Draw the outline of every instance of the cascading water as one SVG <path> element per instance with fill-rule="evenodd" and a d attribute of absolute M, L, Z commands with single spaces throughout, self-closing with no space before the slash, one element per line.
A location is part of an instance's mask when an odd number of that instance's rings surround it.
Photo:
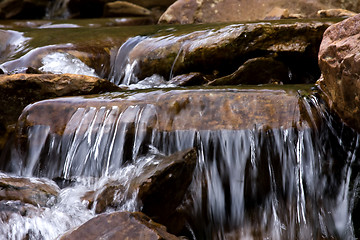
<path fill-rule="evenodd" d="M 93 210 L 88 210 L 80 198 L 86 190 L 93 190 L 104 184 L 110 179 L 117 179 L 126 185 L 130 179 L 141 174 L 143 165 L 152 164 L 155 150 L 167 155 L 192 147 L 197 148 L 199 158 L 190 189 L 190 197 L 184 203 L 188 223 L 189 237 L 196 239 L 348 239 L 356 238 L 351 213 L 356 207 L 358 175 L 352 169 L 357 166 L 356 160 L 359 153 L 359 136 L 333 118 L 315 95 L 301 99 L 307 121 L 302 122 L 301 126 L 273 128 L 231 129 L 176 129 L 165 131 L 160 129 L 161 114 L 169 114 L 165 112 L 159 112 L 155 105 L 136 102 L 121 109 L 117 106 L 103 107 L 80 107 L 73 113 L 61 135 L 56 134 L 51 130 L 52 126 L 36 125 L 18 130 L 21 136 L 27 136 L 24 150 L 20 140 L 20 147 L 12 150 L 12 161 L 3 169 L 18 175 L 45 177 L 51 179 L 60 178 L 73 181 L 72 185 L 63 189 L 58 203 L 47 209 L 37 217 L 13 217 L 16 224 L 1 222 L 2 228 L 1 236 L 16 239 L 27 235 L 37 240 L 40 235 L 46 239 L 50 239 L 94 216 Z M 120 209 L 136 211 L 141 209 L 132 198 L 126 200 Z M 203 108 L 213 103 L 197 102 L 191 98 L 187 98 L 189 108 L 199 105 Z M 176 107 L 175 115 L 180 119 L 184 118 L 185 112 Z M 140 100 L 145 94 L 128 95 L 129 99 Z M 14 228 L 20 224 L 26 224 L 27 228 L 20 232 Z M 21 120 L 27 120 L 25 111 Z"/>

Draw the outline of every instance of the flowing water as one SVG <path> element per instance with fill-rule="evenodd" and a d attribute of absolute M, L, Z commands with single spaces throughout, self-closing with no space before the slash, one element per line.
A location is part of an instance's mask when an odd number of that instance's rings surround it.
<path fill-rule="evenodd" d="M 32 118 L 31 111 L 42 104 L 52 104 L 52 100 L 27 106 L 19 120 L 17 130 L 18 136 L 1 160 L 1 169 L 16 176 L 37 177 L 56 180 L 63 187 L 57 200 L 46 207 L 29 208 L 27 215 L 14 213 L 7 219 L 0 217 L 0 239 L 54 239 L 66 231 L 83 223 L 96 216 L 95 209 L 89 208 L 83 197 L 88 191 L 102 189 L 108 182 L 116 180 L 128 187 L 132 179 L 142 174 L 144 167 L 157 164 L 157 156 L 170 154 L 193 147 L 197 149 L 198 159 L 192 182 L 182 208 L 186 213 L 186 236 L 195 239 L 356 239 L 359 224 L 357 219 L 358 181 L 359 135 L 344 125 L 328 111 L 321 99 L 314 93 L 307 96 L 299 95 L 295 100 L 299 103 L 301 114 L 295 114 L 288 124 L 276 126 L 259 125 L 255 116 L 243 127 L 229 124 L 233 118 L 238 119 L 239 106 L 248 102 L 241 102 L 236 105 L 229 103 L 225 97 L 219 106 L 230 109 L 230 115 L 220 115 L 221 122 L 212 123 L 205 119 L 217 117 L 215 102 L 201 100 L 201 96 L 214 96 L 225 93 L 227 97 L 234 95 L 251 94 L 255 103 L 259 98 L 258 93 L 270 92 L 284 98 L 284 91 L 263 86 L 260 91 L 254 87 L 214 89 L 199 91 L 199 89 L 130 91 L 116 95 L 106 94 L 95 97 L 81 98 L 67 98 L 53 101 L 68 102 L 73 110 L 65 121 L 61 135 L 53 123 L 35 119 L 32 125 L 27 125 L 27 121 Z M 136 69 L 136 63 L 129 63 L 127 57 L 130 50 L 146 37 L 139 36 L 120 41 L 126 43 L 111 50 L 111 61 L 108 79 L 117 84 L 124 84 L 134 88 L 169 87 L 161 77 L 151 76 L 141 85 L 133 74 Z M 80 73 L 90 75 L 102 75 L 67 52 L 51 52 L 42 57 L 39 62 L 44 71 Z M 123 210 L 138 211 L 143 206 L 136 202 L 136 192 L 131 195 L 118 196 L 120 205 L 107 211 Z M 160 97 L 180 93 L 195 94 L 169 109 L 162 109 L 155 102 L 167 102 Z M 98 106 L 104 98 L 113 103 L 122 98 L 131 101 L 123 105 L 114 104 Z M 8 61 L 1 66 L 10 72 L 15 70 Z M 11 32 L 23 42 L 30 41 L 21 34 Z M 201 121 L 191 120 L 192 111 L 199 114 Z M 10 208 L 19 203 L 8 201 L 1 206 Z M 8 55 L 9 60 L 22 49 L 16 49 Z M 28 50 L 23 52 L 22 61 L 32 52 Z M 257 109 L 250 106 L 246 112 L 251 114 Z M 93 100 L 90 105 L 77 104 Z M 10 45 L 0 51 L 15 48 Z M 150 103 L 146 98 L 158 100 Z"/>

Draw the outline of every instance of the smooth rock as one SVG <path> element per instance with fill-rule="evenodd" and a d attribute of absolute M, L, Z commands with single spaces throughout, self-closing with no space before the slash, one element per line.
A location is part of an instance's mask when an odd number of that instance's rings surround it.
<path fill-rule="evenodd" d="M 134 239 L 151 240 L 149 239 L 173 240 L 180 239 L 173 235 L 167 232 L 165 227 L 153 221 L 148 217 L 142 213 L 138 212 L 115 212 L 110 214 L 102 214 L 90 220 L 74 230 L 65 234 L 58 239 L 63 240 L 76 240 L 81 239 L 88 240 L 105 239 L 109 240 L 128 239 Z"/>
<path fill-rule="evenodd" d="M 331 108 L 336 111 L 345 123 L 360 132 L 360 45 L 360 13 L 354 17 L 345 20 L 332 26 L 324 33 L 324 37 L 320 47 L 319 56 L 319 63 L 322 73 L 322 77 L 317 83 L 324 94 Z"/>
<path fill-rule="evenodd" d="M 273 56 L 287 66 L 292 75 L 294 82 L 315 82 L 318 78 L 320 74 L 317 63 L 318 48 L 322 38 L 322 34 L 332 22 L 305 21 L 303 22 L 285 22 L 270 22 L 260 23 L 238 24 L 217 27 L 212 29 L 202 29 L 181 35 L 173 34 L 166 36 L 151 37 L 144 40 L 137 44 L 129 53 L 129 60 L 130 64 L 136 61 L 137 67 L 139 71 L 134 73 L 140 80 L 158 73 L 167 79 L 171 72 L 174 76 L 194 72 L 199 72 L 205 75 L 211 75 L 217 72 L 216 78 L 228 75 L 236 71 L 237 68 L 250 58 L 263 57 L 271 57 Z M 259 69 L 259 71 L 264 71 L 264 69 Z"/>
<path fill-rule="evenodd" d="M 113 2 L 110 2 L 106 4 L 105 3 L 104 12 L 104 17 L 113 17 L 132 16 L 148 16 L 152 13 L 147 9 L 142 7 L 128 2 L 122 1 L 117 1 Z"/>
<path fill-rule="evenodd" d="M 121 89 L 107 80 L 81 75 L 65 74 L 61 75 L 53 74 L 15 74 L 13 75 L 0 75 L 0 150 L 4 147 L 7 139 L 23 109 L 29 104 L 40 100 L 63 96 L 89 95 L 102 92 L 115 91 Z"/>
<path fill-rule="evenodd" d="M 318 16 L 322 18 L 333 18 L 338 17 L 347 18 L 352 17 L 356 15 L 357 15 L 357 13 L 344 9 L 328 9 L 326 10 L 319 10 L 317 13 Z"/>
<path fill-rule="evenodd" d="M 149 91 L 124 95 L 94 98 L 83 98 L 79 97 L 69 98 L 60 98 L 38 102 L 27 107 L 21 115 L 18 126 L 26 129 L 31 126 L 40 125 L 50 126 L 50 132 L 62 135 L 69 121 L 76 121 L 77 116 L 83 119 L 83 115 L 74 114 L 78 111 L 87 111 L 91 108 L 96 112 L 102 109 L 115 109 L 117 114 L 111 117 L 115 119 L 124 111 L 134 109 L 134 114 L 142 109 L 151 108 L 151 112 L 138 121 L 144 122 L 142 129 L 164 131 L 189 130 L 195 129 L 200 130 L 230 130 L 251 129 L 255 126 L 259 128 L 287 128 L 300 125 L 301 121 L 297 89 L 286 88 L 279 86 L 271 88 L 254 86 L 250 89 L 240 89 L 234 88 L 193 90 Z M 81 131 L 86 131 L 86 126 L 92 122 L 93 118 L 84 119 Z M 126 124 L 132 121 L 133 117 L 129 116 L 118 123 Z M 40 114 L 47 111 L 48 115 Z"/>
<path fill-rule="evenodd" d="M 45 179 L 34 178 L 14 177 L 6 175 L 2 173 L 0 175 L 0 200 L 19 200 L 24 203 L 28 203 L 37 206 L 48 206 L 54 203 L 54 201 L 60 191 L 57 185 L 53 182 L 49 180 Z"/>
<path fill-rule="evenodd" d="M 204 0 L 200 1 L 196 0 L 178 0 L 169 7 L 164 13 L 159 20 L 160 23 L 178 23 L 182 24 L 199 23 L 220 22 L 253 21 L 265 19 L 274 8 L 287 9 L 290 15 L 301 15 L 310 18 L 316 17 L 316 12 L 321 9 L 342 8 L 353 11 L 358 11 L 360 7 L 360 3 L 356 2 L 349 3 L 345 1 L 329 1 L 315 0 L 311 1 L 305 0 L 260 0 L 256 1 L 240 0 Z"/>

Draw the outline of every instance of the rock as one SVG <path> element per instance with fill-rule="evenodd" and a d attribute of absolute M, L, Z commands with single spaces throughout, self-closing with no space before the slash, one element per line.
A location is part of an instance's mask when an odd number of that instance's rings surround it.
<path fill-rule="evenodd" d="M 357 15 L 357 13 L 344 9 L 328 9 L 326 10 L 319 10 L 317 13 L 318 17 L 325 18 L 333 18 L 338 17 L 347 18 L 352 17 L 356 15 Z"/>
<path fill-rule="evenodd" d="M 257 1 L 237 0 L 224 0 L 220 1 L 216 0 L 204 0 L 200 1 L 194 0 L 178 0 L 166 10 L 159 20 L 160 23 L 179 23 L 183 24 L 198 23 L 221 22 L 249 21 L 253 21 L 265 19 L 271 11 L 276 8 L 281 9 L 288 9 L 288 14 L 298 14 L 306 16 L 308 18 L 316 17 L 316 12 L 321 9 L 335 8 L 340 4 L 324 3 L 324 1 L 318 0 L 311 1 L 305 0 L 261 0 Z M 350 10 L 354 10 L 352 5 L 346 5 Z"/>
<path fill-rule="evenodd" d="M 274 20 L 285 19 L 289 18 L 289 10 L 287 9 L 276 7 L 270 11 L 265 17 L 264 19 L 267 20 Z"/>
<path fill-rule="evenodd" d="M 359 23 L 360 19 L 360 13 L 354 17 L 345 20 L 332 26 L 324 33 L 324 37 L 320 47 L 319 56 L 319 63 L 322 73 L 322 77 L 317 83 L 320 88 L 323 92 L 331 108 L 336 111 L 345 123 L 358 131 L 360 131 L 360 59 L 360 27 Z"/>
<path fill-rule="evenodd" d="M 356 12 L 360 12 L 360 4 L 357 0 L 346 1 L 340 0 L 332 1 L 312 0 L 314 1 L 302 0 L 260 0 L 256 1 L 238 0 L 224 0 L 220 1 L 216 0 L 204 0 L 200 1 L 194 0 L 178 0 L 169 7 L 159 19 L 159 23 L 179 23 L 183 24 L 198 23 L 221 22 L 250 21 L 262 20 L 268 17 L 279 17 L 289 15 L 289 17 L 302 16 L 308 18 L 312 18 L 316 17 L 316 12 L 322 9 L 328 9 L 341 8 Z M 284 12 L 286 8 L 288 13 Z M 280 13 L 278 9 L 282 9 Z"/>
<path fill-rule="evenodd" d="M 192 72 L 192 73 L 180 75 L 176 76 L 169 80 L 169 84 L 171 84 L 179 86 L 198 86 L 203 84 L 207 82 L 206 78 L 200 73 L 196 72 Z"/>
<path fill-rule="evenodd" d="M 248 60 L 242 65 L 233 73 L 227 76 L 220 78 L 214 80 L 208 83 L 208 85 L 216 86 L 223 85 L 228 85 L 251 84 L 261 84 L 278 83 L 276 84 L 290 83 L 289 73 L 288 69 L 285 64 L 272 58 L 258 57 L 260 58 L 256 58 Z"/>
<path fill-rule="evenodd" d="M 252 129 L 255 125 L 259 128 L 286 128 L 298 125 L 301 121 L 298 102 L 298 94 L 296 90 L 279 86 L 275 88 L 259 87 L 254 86 L 252 91 L 245 91 L 235 88 L 221 91 L 217 89 L 189 90 L 156 91 L 148 92 L 145 96 L 141 91 L 137 94 L 132 94 L 129 100 L 126 95 L 113 98 L 106 98 L 102 97 L 96 98 L 61 98 L 38 102 L 26 108 L 19 119 L 18 126 L 26 129 L 32 126 L 41 125 L 50 126 L 50 133 L 62 135 L 69 121 L 77 121 L 83 119 L 84 115 L 73 115 L 78 111 L 92 108 L 95 112 L 101 109 L 116 109 L 116 115 L 112 116 L 116 119 L 124 111 L 135 108 L 141 111 L 151 107 L 149 114 L 145 116 L 143 130 L 171 131 L 196 129 L 201 130 L 229 130 Z M 130 113 L 137 114 L 128 110 L 129 116 L 123 119 L 122 124 L 135 121 Z M 87 130 L 86 124 L 90 124 L 95 119 L 89 118 L 84 122 L 84 129 L 78 129 L 82 132 Z M 40 114 L 47 111 L 48 115 Z M 132 130 L 128 129 L 130 135 Z"/>
<path fill-rule="evenodd" d="M 147 9 L 142 7 L 128 2 L 122 1 L 117 1 L 113 2 L 106 3 L 104 9 L 104 14 L 102 14 L 106 17 L 112 17 L 133 16 L 148 16 L 152 13 Z"/>
<path fill-rule="evenodd" d="M 19 200 L 24 203 L 28 203 L 37 206 L 48 206 L 52 204 L 60 191 L 57 185 L 53 182 L 49 180 L 45 179 L 34 178 L 14 177 L 2 174 L 0 176 L 0 200 Z"/>
<path fill-rule="evenodd" d="M 48 0 L 4 0 L 0 2 L 0 18 L 3 19 L 40 19 L 44 17 L 45 15 L 46 9 L 50 1 Z"/>
<path fill-rule="evenodd" d="M 305 22 L 283 23 L 260 23 L 236 24 L 209 29 L 203 29 L 180 35 L 178 34 L 172 34 L 168 37 L 162 36 L 147 38 L 136 45 L 129 53 L 129 60 L 130 64 L 136 61 L 139 70 L 136 76 L 141 79 L 151 76 L 156 73 L 166 78 L 170 75 L 170 71 L 174 76 L 193 72 L 199 72 L 205 75 L 210 75 L 214 72 L 218 72 L 217 78 L 228 75 L 236 70 L 238 67 L 251 58 L 275 56 L 277 60 L 282 62 L 288 67 L 294 82 L 314 82 L 318 79 L 320 72 L 317 63 L 318 48 L 322 39 L 322 35 L 326 28 L 331 24 L 330 22 L 304 21 Z"/>
<path fill-rule="evenodd" d="M 83 198 L 90 203 L 88 208 L 93 208 L 92 203 L 95 203 L 95 213 L 103 213 L 108 207 L 115 208 L 121 206 L 130 199 L 135 191 L 138 191 L 137 201 L 142 205 L 142 211 L 154 220 L 167 226 L 177 225 L 176 227 L 181 230 L 184 226 L 179 222 L 179 214 L 176 219 L 173 218 L 176 213 L 176 210 L 183 200 L 189 186 L 192 180 L 193 172 L 195 168 L 197 160 L 197 154 L 195 149 L 182 151 L 165 157 L 164 156 L 153 159 L 160 163 L 156 165 L 152 164 L 145 167 L 142 173 L 129 183 L 129 189 L 127 189 L 119 182 L 110 182 L 94 193 L 90 192 Z M 172 224 L 175 220 L 177 224 Z"/>
<path fill-rule="evenodd" d="M 29 104 L 40 100 L 63 96 L 89 95 L 102 92 L 115 91 L 121 89 L 107 80 L 87 76 L 68 74 L 59 75 L 53 74 L 15 74 L 13 75 L 0 75 L 0 153 L 7 139 L 23 109 Z"/>
<path fill-rule="evenodd" d="M 137 239 L 148 240 L 152 239 L 171 240 L 175 240 L 179 239 L 174 235 L 167 233 L 165 227 L 153 221 L 148 217 L 142 213 L 138 212 L 115 212 L 110 214 L 101 214 L 85 223 L 71 232 L 65 234 L 58 239 L 63 240 L 85 239 L 89 240 L 94 239 L 105 239 L 109 240 L 126 239 Z"/>
<path fill-rule="evenodd" d="M 193 172 L 195 168 L 197 160 L 197 154 L 195 149 L 178 152 L 167 157 L 163 157 L 160 161 L 159 165 L 154 169 L 146 169 L 144 174 L 140 175 L 138 179 L 135 180 L 139 185 L 138 199 L 141 200 L 143 206 L 142 211 L 156 221 L 165 224 L 169 221 L 172 214 L 175 213 L 176 209 L 180 204 L 184 198 L 186 192 L 192 180 Z"/>

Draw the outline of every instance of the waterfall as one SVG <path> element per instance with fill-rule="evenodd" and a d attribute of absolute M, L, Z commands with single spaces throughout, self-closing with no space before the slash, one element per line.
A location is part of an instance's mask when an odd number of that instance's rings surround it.
<path fill-rule="evenodd" d="M 306 115 L 301 127 L 295 127 L 236 129 L 186 129 L 163 130 L 159 128 L 160 114 L 153 104 L 136 103 L 120 108 L 116 106 L 103 107 L 80 107 L 73 113 L 61 135 L 54 133 L 47 125 L 35 125 L 28 128 L 18 130 L 27 136 L 26 145 L 29 149 L 25 152 L 20 148 L 13 150 L 11 162 L 4 169 L 20 175 L 69 179 L 80 184 L 66 190 L 85 188 L 80 183 L 82 178 L 91 179 L 92 185 L 87 181 L 85 186 L 104 184 L 107 179 L 122 176 L 125 182 L 135 172 L 128 169 L 138 169 L 135 174 L 141 174 L 141 164 L 150 160 L 154 151 L 167 155 L 192 147 L 198 150 L 198 162 L 190 189 L 190 201 L 185 201 L 183 207 L 186 211 L 189 231 L 193 232 L 197 239 L 237 239 L 241 238 L 260 239 L 353 239 L 355 234 L 351 214 L 355 206 L 359 178 L 353 168 L 357 166 L 356 160 L 359 155 L 359 136 L 334 118 L 315 95 L 300 99 Z M 138 206 L 129 203 L 125 209 L 138 210 Z M 92 218 L 93 212 L 87 210 L 84 218 Z M 178 117 L 183 118 L 181 111 L 177 111 Z M 75 226 L 78 222 L 69 224 Z"/>
<path fill-rule="evenodd" d="M 67 6 L 70 0 L 55 0 L 50 2 L 47 8 L 45 16 L 46 19 L 66 19 L 70 17 L 70 13 Z"/>
<path fill-rule="evenodd" d="M 133 37 L 129 39 L 119 48 L 115 57 L 112 61 L 111 71 L 108 78 L 112 82 L 118 85 L 122 84 L 123 85 L 128 85 L 131 83 L 135 83 L 139 81 L 135 76 L 137 72 L 136 66 L 137 68 L 137 61 L 129 62 L 128 53 L 139 43 L 146 38 L 138 35 L 137 37 Z"/>

